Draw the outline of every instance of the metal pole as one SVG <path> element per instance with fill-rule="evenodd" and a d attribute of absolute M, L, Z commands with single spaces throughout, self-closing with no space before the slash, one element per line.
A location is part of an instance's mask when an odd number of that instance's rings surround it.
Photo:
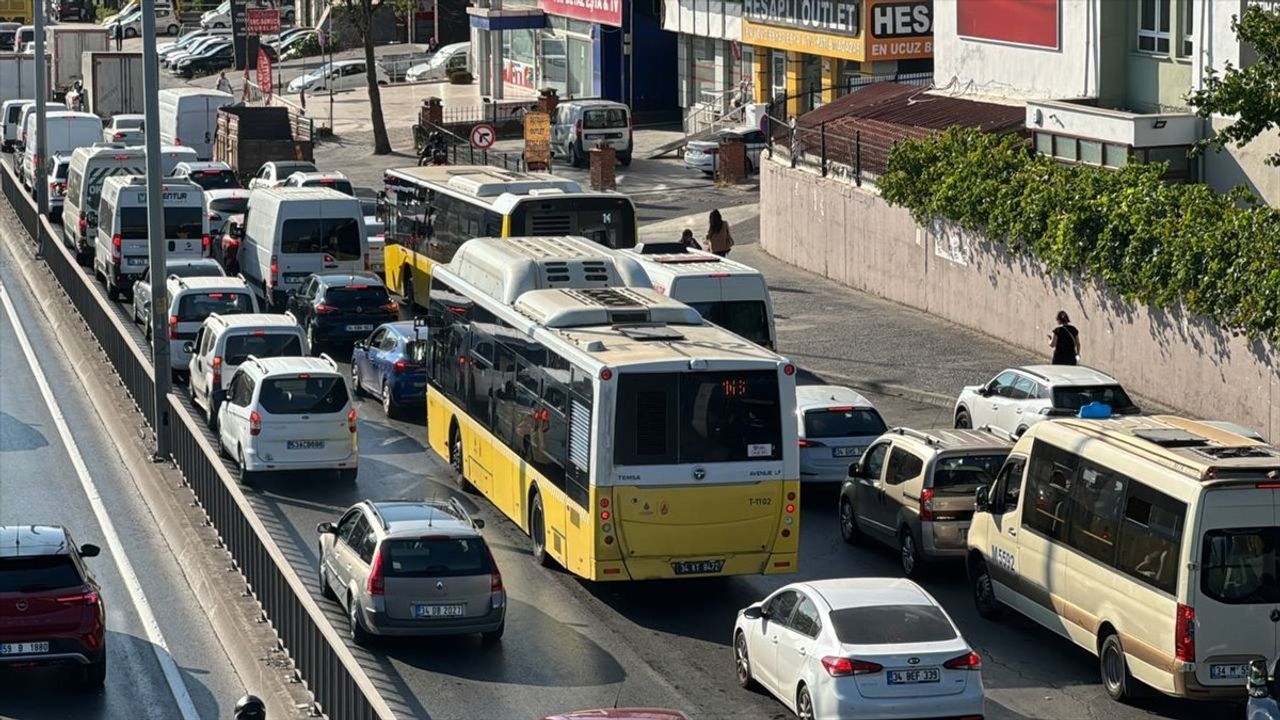
<path fill-rule="evenodd" d="M 36 113 L 36 149 L 30 184 L 36 191 L 37 209 L 40 214 L 47 215 L 49 209 L 47 175 L 44 170 L 47 162 L 47 103 L 50 91 L 47 86 L 48 70 L 45 52 L 45 8 L 43 0 L 36 0 L 33 4 L 34 24 Z"/>
<path fill-rule="evenodd" d="M 502 31 L 490 31 L 493 72 L 493 90 L 492 97 L 495 102 L 504 98 L 504 88 L 503 67 L 504 63 Z M 502 0 L 491 0 L 490 6 L 496 15 L 502 8 Z"/>
<path fill-rule="evenodd" d="M 328 24 L 330 31 L 326 37 L 329 54 L 329 61 L 326 73 L 330 75 L 333 71 L 333 52 L 334 38 L 332 16 L 332 10 Z M 333 79 L 326 76 L 325 81 L 328 90 L 329 100 L 329 123 L 330 133 L 335 135 L 334 130 L 333 84 Z M 372 28 L 368 27 L 367 32 L 372 32 Z M 372 21 L 369 17 L 369 22 L 371 27 Z"/>
<path fill-rule="evenodd" d="M 857 130 L 855 134 L 855 181 L 857 186 L 861 188 L 862 182 L 862 166 L 861 131 Z"/>
<path fill-rule="evenodd" d="M 825 121 L 820 125 L 821 137 L 821 174 L 824 178 L 828 173 L 827 159 L 827 148 L 826 123 Z"/>
<path fill-rule="evenodd" d="M 154 387 L 155 455 L 156 460 L 167 460 L 170 454 L 168 395 L 171 381 L 170 348 L 167 322 L 168 300 L 165 281 L 167 256 L 165 241 L 162 189 L 160 129 L 158 102 L 159 85 L 155 19 L 155 0 L 142 0 L 142 24 L 144 83 L 144 128 L 146 155 L 146 184 L 149 249 L 149 264 L 152 278 L 151 328 Z"/>

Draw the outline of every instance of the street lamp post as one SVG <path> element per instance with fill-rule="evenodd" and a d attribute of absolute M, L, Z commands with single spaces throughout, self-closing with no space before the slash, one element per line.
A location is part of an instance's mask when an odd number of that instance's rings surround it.
<path fill-rule="evenodd" d="M 37 208 L 40 215 L 47 215 L 49 210 L 47 175 L 44 170 L 47 163 L 47 104 L 50 92 L 47 86 L 48 72 L 45 51 L 45 9 L 43 0 L 34 0 L 33 5 L 33 15 L 35 67 L 36 115 L 36 149 L 30 184 L 36 191 Z"/>
<path fill-rule="evenodd" d="M 155 19 L 155 0 L 142 0 L 142 26 L 144 81 L 144 127 L 146 158 L 146 197 L 150 276 L 152 280 L 151 327 L 154 391 L 155 459 L 164 460 L 170 456 L 169 414 L 168 397 L 171 383 L 170 348 L 167 320 L 169 305 L 166 286 L 167 249 L 165 243 L 158 100 L 159 85 Z"/>

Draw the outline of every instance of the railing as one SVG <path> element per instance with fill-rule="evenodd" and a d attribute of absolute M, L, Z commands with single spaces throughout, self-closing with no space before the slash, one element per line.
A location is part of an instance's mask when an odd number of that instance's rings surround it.
<path fill-rule="evenodd" d="M 393 713 L 310 594 L 305 585 L 252 508 L 185 404 L 173 394 L 167 396 L 168 426 L 157 428 L 152 405 L 154 378 L 149 357 L 113 311 L 100 288 L 96 287 L 61 239 L 61 232 L 37 214 L 35 206 L 7 166 L 0 170 L 3 193 L 55 277 L 95 337 L 149 424 L 159 432 L 169 433 L 174 461 L 196 496 L 293 661 L 298 676 L 305 682 L 320 709 L 332 719 L 391 720 Z"/>
<path fill-rule="evenodd" d="M 696 135 L 705 131 L 742 124 L 740 123 L 751 98 L 751 85 L 747 82 L 721 92 L 703 93 L 698 103 L 688 109 L 685 116 L 684 127 L 686 135 Z M 732 122 L 736 118 L 738 122 Z"/>
<path fill-rule="evenodd" d="M 497 124 L 505 122 L 523 122 L 524 114 L 538 110 L 538 103 L 537 99 L 488 102 L 479 105 L 456 107 L 447 106 L 443 108 L 442 122 L 445 126 L 454 125 L 484 123 Z"/>
<path fill-rule="evenodd" d="M 867 183 L 873 184 L 883 170 L 892 144 L 864 141 L 861 130 L 855 130 L 852 138 L 845 134 L 837 135 L 828 132 L 826 122 L 817 128 L 800 128 L 771 116 L 769 120 L 769 131 L 766 136 L 768 156 L 772 159 L 776 155 L 788 162 L 791 168 L 814 172 L 824 177 L 832 177 L 850 182 L 860 187 Z"/>
<path fill-rule="evenodd" d="M 414 126 L 414 147 L 420 150 L 425 144 L 431 132 L 438 131 L 442 133 L 447 143 L 447 157 L 450 165 L 483 165 L 503 168 L 514 171 L 525 171 L 526 165 L 522 152 L 511 152 L 491 150 L 476 150 L 471 145 L 469 139 L 451 131 L 446 127 L 428 124 Z"/>

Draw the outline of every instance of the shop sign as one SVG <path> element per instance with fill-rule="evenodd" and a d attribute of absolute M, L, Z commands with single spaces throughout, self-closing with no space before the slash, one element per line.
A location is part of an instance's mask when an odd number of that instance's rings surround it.
<path fill-rule="evenodd" d="M 836 58 L 861 62 L 865 59 L 863 38 L 842 35 L 808 32 L 800 30 L 751 22 L 743 19 L 742 26 L 742 43 L 750 44 L 826 57 Z"/>
<path fill-rule="evenodd" d="M 524 134 L 525 146 L 524 155 L 527 166 L 532 170 L 549 169 L 551 158 L 550 146 L 551 128 L 550 114 L 543 112 L 528 112 L 524 118 Z"/>
<path fill-rule="evenodd" d="M 933 0 L 872 0 L 868 11 L 866 53 L 865 60 L 872 61 L 931 58 L 933 54 Z"/>
<path fill-rule="evenodd" d="M 956 32 L 960 37 L 1051 49 L 1059 48 L 1060 0 L 956 0 Z"/>
<path fill-rule="evenodd" d="M 247 32 L 251 34 L 274 34 L 280 32 L 280 10 L 273 8 L 247 8 L 246 12 L 247 24 Z"/>
<path fill-rule="evenodd" d="M 862 9 L 862 0 L 744 0 L 743 15 L 753 22 L 855 36 L 859 34 Z"/>
<path fill-rule="evenodd" d="M 528 89 L 533 89 L 535 85 L 533 65 L 512 60 L 506 60 L 504 63 L 503 74 L 504 84 L 511 85 Z"/>
<path fill-rule="evenodd" d="M 547 14 L 617 27 L 622 27 L 622 0 L 539 0 L 538 5 Z"/>

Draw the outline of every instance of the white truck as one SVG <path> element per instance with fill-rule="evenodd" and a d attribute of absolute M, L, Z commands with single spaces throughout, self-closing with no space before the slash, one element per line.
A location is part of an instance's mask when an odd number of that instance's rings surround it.
<path fill-rule="evenodd" d="M 143 68 L 141 52 L 96 51 L 83 54 L 82 72 L 86 110 L 99 116 L 105 121 L 118 114 L 140 114 L 144 112 L 143 77 Z"/>
<path fill-rule="evenodd" d="M 47 46 L 51 55 L 52 75 L 52 92 L 54 99 L 63 99 L 76 80 L 83 80 L 82 69 L 82 56 L 88 52 L 104 51 L 108 49 L 108 38 L 102 27 L 96 24 L 78 23 L 51 25 L 47 30 Z"/>
<path fill-rule="evenodd" d="M 0 54 L 0 101 L 35 98 L 35 56 L 21 53 L 6 52 Z"/>

